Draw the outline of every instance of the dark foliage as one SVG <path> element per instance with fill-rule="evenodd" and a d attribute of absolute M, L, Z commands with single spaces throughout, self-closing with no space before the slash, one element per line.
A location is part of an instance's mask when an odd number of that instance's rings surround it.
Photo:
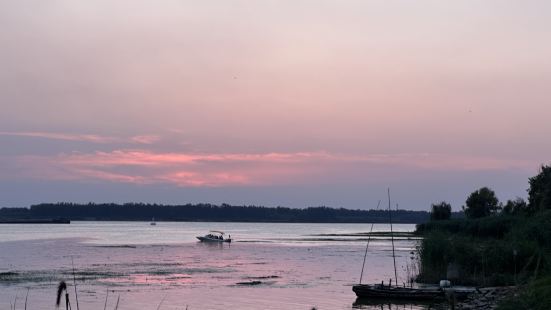
<path fill-rule="evenodd" d="M 454 219 L 446 221 L 430 222 L 417 225 L 416 232 L 420 234 L 427 234 L 433 232 L 438 232 L 452 234 L 460 234 L 475 238 L 502 238 L 506 233 L 510 231 L 511 227 L 522 221 L 522 218 L 513 216 L 508 216 L 505 215 L 497 217 L 489 217 L 469 220 L 461 219 Z"/>
<path fill-rule="evenodd" d="M 523 282 L 538 275 L 551 273 L 551 228 L 551 211 L 539 212 L 537 216 L 511 215 L 505 215 L 475 219 L 439 221 L 418 225 L 418 232 L 424 236 L 420 249 L 421 265 L 421 271 L 420 280 L 424 281 L 433 282 L 446 277 L 446 270 L 450 263 L 461 267 L 461 278 L 456 281 L 459 283 L 481 285 L 513 285 L 516 281 Z"/>
<path fill-rule="evenodd" d="M 444 201 L 441 202 L 436 204 L 432 204 L 431 208 L 431 212 L 430 219 L 434 221 L 435 220 L 446 220 L 450 219 L 451 215 L 451 205 L 448 203 Z"/>
<path fill-rule="evenodd" d="M 466 201 L 466 205 L 464 208 L 465 215 L 470 218 L 479 218 L 495 214 L 500 210 L 499 202 L 495 194 L 495 192 L 487 187 L 483 187 L 470 194 Z"/>
<path fill-rule="evenodd" d="M 520 310 L 524 309 L 537 310 L 547 310 L 551 309 L 551 276 L 548 276 L 529 284 L 520 294 L 516 294 L 501 302 L 498 306 L 498 310 Z"/>
<path fill-rule="evenodd" d="M 542 166 L 539 174 L 533 177 L 529 178 L 529 182 L 530 188 L 528 189 L 529 199 L 528 197 L 530 211 L 533 212 L 540 211 L 546 209 L 551 209 L 551 166 Z"/>
<path fill-rule="evenodd" d="M 528 212 L 528 206 L 525 200 L 521 198 L 517 198 L 514 200 L 508 200 L 507 203 L 503 206 L 502 211 L 503 214 L 513 215 L 517 215 L 524 214 Z"/>
<path fill-rule="evenodd" d="M 386 223 L 389 215 L 387 210 L 352 210 L 342 208 L 338 209 L 325 207 L 313 207 L 302 209 L 295 209 L 283 207 L 270 208 L 258 206 L 233 206 L 226 204 L 219 205 L 205 204 L 168 205 L 135 203 L 117 204 L 112 203 L 102 204 L 47 203 L 32 206 L 28 209 L 16 209 L 4 208 L 0 209 L 0 219 L 22 218 L 27 219 L 40 219 L 63 218 L 73 220 L 109 220 L 149 221 L 153 217 L 158 221 L 218 221 L 251 222 L 320 222 L 365 223 L 369 222 Z M 429 213 L 425 211 L 417 211 L 399 210 L 392 212 L 393 220 L 398 223 L 419 223 L 426 222 L 429 218 Z"/>
<path fill-rule="evenodd" d="M 539 174 L 529 179 L 530 186 L 528 205 L 521 197 L 507 202 L 499 215 L 493 216 L 501 208 L 493 190 L 482 188 L 472 193 L 466 201 L 465 211 L 467 218 L 431 222 L 417 225 L 417 233 L 424 236 L 419 251 L 421 261 L 419 281 L 433 282 L 446 277 L 448 269 L 459 270 L 460 275 L 456 283 L 479 285 L 503 285 L 524 284 L 522 293 L 500 305 L 500 309 L 549 309 L 551 301 L 548 297 L 551 289 L 551 167 L 543 166 Z"/>

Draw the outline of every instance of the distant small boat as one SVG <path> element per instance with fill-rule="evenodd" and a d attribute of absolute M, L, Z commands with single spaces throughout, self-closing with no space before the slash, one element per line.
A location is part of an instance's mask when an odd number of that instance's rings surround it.
<path fill-rule="evenodd" d="M 208 235 L 202 236 L 197 236 L 196 238 L 202 242 L 220 242 L 218 243 L 225 242 L 231 242 L 232 240 L 230 235 L 228 235 L 228 238 L 224 238 L 225 233 L 221 231 L 210 231 Z"/>
<path fill-rule="evenodd" d="M 153 216 L 151 223 L 150 221 L 150 225 L 155 226 L 156 224 L 155 219 Z"/>

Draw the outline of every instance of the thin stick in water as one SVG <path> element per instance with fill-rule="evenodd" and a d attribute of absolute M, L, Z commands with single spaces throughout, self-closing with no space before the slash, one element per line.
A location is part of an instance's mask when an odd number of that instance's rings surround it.
<path fill-rule="evenodd" d="M 167 295 L 165 295 L 159 304 L 157 308 L 157 310 L 159 310 Z"/>
<path fill-rule="evenodd" d="M 363 275 L 366 259 L 368 249 L 371 237 L 371 234 L 373 229 L 374 223 L 371 223 L 371 226 L 365 251 L 364 256 L 361 273 L 359 284 L 363 283 L 362 282 Z M 379 200 L 377 206 L 376 210 L 378 210 L 379 206 L 380 206 L 381 200 Z"/>
<path fill-rule="evenodd" d="M 118 295 L 116 304 L 114 310 L 117 310 L 118 308 L 119 303 L 120 295 Z"/>
<path fill-rule="evenodd" d="M 77 310 L 79 310 L 79 306 L 77 290 L 76 279 L 75 273 L 74 262 L 72 255 L 71 257 L 73 273 L 74 287 L 75 293 L 75 297 L 77 306 Z"/>
<path fill-rule="evenodd" d="M 29 295 L 30 288 L 28 288 L 27 293 L 25 299 L 24 309 L 26 310 L 27 308 L 28 295 Z"/>
<path fill-rule="evenodd" d="M 396 263 L 395 252 L 394 241 L 393 234 L 392 215 L 391 205 L 390 196 L 390 191 L 389 187 L 387 191 L 388 195 L 389 213 L 390 222 L 391 234 L 392 249 L 394 265 L 395 281 L 396 285 L 398 284 L 397 277 Z"/>
<path fill-rule="evenodd" d="M 104 306 L 104 310 L 106 310 L 107 300 L 108 302 L 109 289 L 107 289 L 106 292 L 106 296 Z"/>

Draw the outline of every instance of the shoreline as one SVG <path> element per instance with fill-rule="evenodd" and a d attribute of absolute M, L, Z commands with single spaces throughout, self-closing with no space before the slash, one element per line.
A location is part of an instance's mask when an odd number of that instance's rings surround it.
<path fill-rule="evenodd" d="M 68 219 L 62 218 L 56 218 L 52 219 L 18 219 L 0 220 L 0 224 L 69 224 L 72 222 Z"/>
<path fill-rule="evenodd" d="M 518 286 L 503 286 L 499 287 L 492 287 L 478 288 L 475 292 L 471 294 L 465 299 L 457 302 L 455 309 L 462 310 L 491 310 L 496 309 L 499 303 L 507 298 L 515 296 L 520 290 Z"/>

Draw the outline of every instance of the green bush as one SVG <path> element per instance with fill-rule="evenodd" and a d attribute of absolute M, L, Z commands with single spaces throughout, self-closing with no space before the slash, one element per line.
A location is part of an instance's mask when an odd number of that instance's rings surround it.
<path fill-rule="evenodd" d="M 551 274 L 551 211 L 539 213 L 535 216 L 517 216 L 507 215 L 495 216 L 477 219 L 468 219 L 441 221 L 434 221 L 418 226 L 418 232 L 424 236 L 419 249 L 419 255 L 421 259 L 419 281 L 424 282 L 435 282 L 445 278 L 448 264 L 453 263 L 461 268 L 461 278 L 456 280 L 456 284 L 491 285 L 510 285 L 515 284 L 515 280 L 522 282 L 539 275 Z"/>
<path fill-rule="evenodd" d="M 432 204 L 430 217 L 431 221 L 440 220 L 449 220 L 451 216 L 451 211 L 452 209 L 450 204 L 444 201 L 441 202 L 436 204 Z"/>
<path fill-rule="evenodd" d="M 509 215 L 503 215 L 474 219 L 456 219 L 445 221 L 433 221 L 423 224 L 417 225 L 417 233 L 424 234 L 434 231 L 444 232 L 454 234 L 459 234 L 466 235 L 478 238 L 502 238 L 507 233 L 519 222 L 523 220 L 521 217 Z"/>
<path fill-rule="evenodd" d="M 521 293 L 504 300 L 498 305 L 498 310 L 521 310 L 525 309 L 540 310 L 546 310 L 551 309 L 551 276 L 547 276 L 542 278 L 527 285 Z"/>
<path fill-rule="evenodd" d="M 533 177 L 529 178 L 530 187 L 528 191 L 529 196 L 528 201 L 529 201 L 528 205 L 530 212 L 535 212 L 548 209 L 551 209 L 551 166 L 541 166 L 539 174 Z"/>
<path fill-rule="evenodd" d="M 466 201 L 466 205 L 464 208 L 465 215 L 469 218 L 479 218 L 489 216 L 498 212 L 500 208 L 499 200 L 497 198 L 494 191 L 487 187 L 483 187 L 470 194 Z"/>

